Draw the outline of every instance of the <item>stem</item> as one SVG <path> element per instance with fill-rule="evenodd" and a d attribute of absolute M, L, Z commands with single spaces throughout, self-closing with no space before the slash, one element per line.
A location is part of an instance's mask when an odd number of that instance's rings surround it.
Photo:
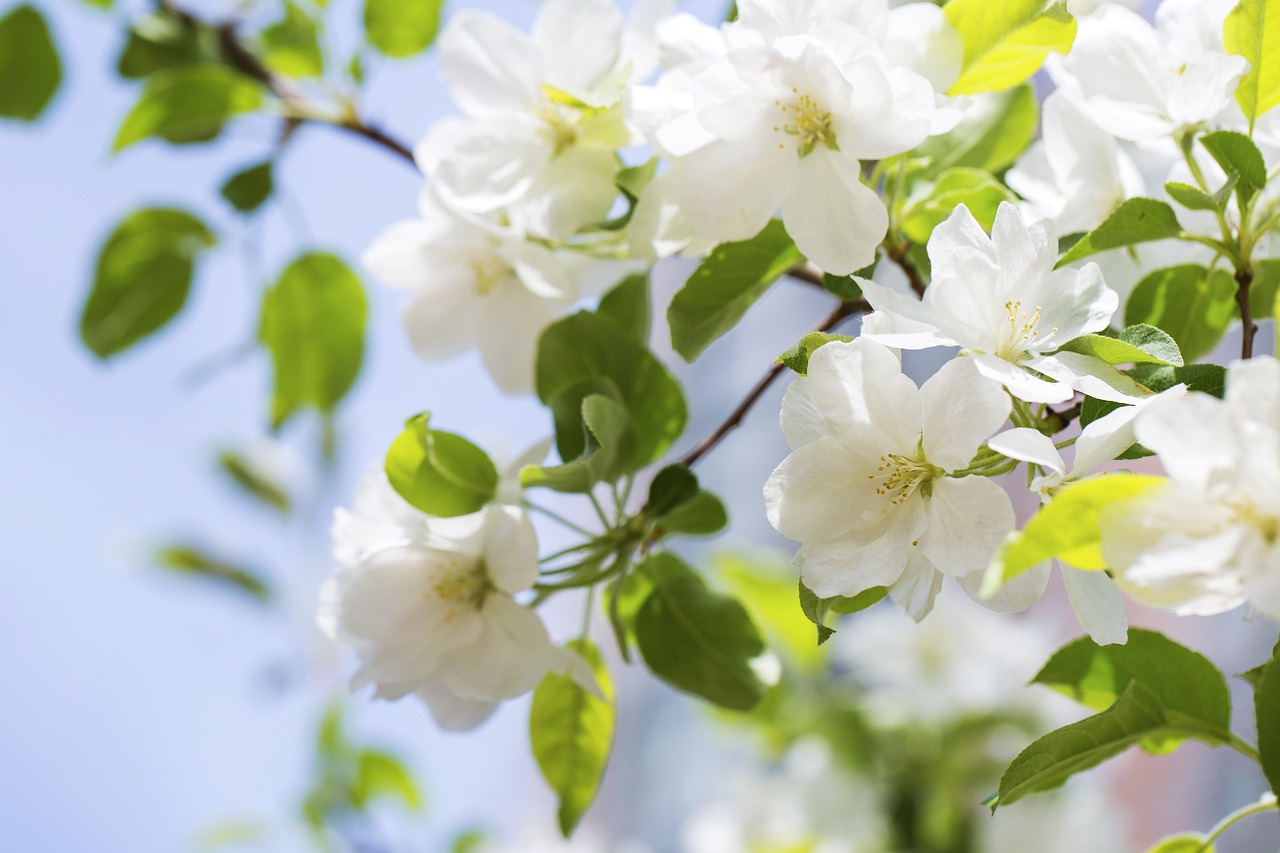
<path fill-rule="evenodd" d="M 598 517 L 602 524 L 607 530 L 611 528 L 611 524 L 605 511 L 593 492 L 588 491 L 586 494 L 596 512 Z"/>
<path fill-rule="evenodd" d="M 805 262 L 795 266 L 786 272 L 786 276 L 814 286 L 826 292 L 823 274 L 821 270 L 811 263 Z"/>
<path fill-rule="evenodd" d="M 593 585 L 586 590 L 584 609 L 580 637 L 584 640 L 588 639 L 590 628 L 591 616 L 594 600 L 596 587 Z"/>
<path fill-rule="evenodd" d="M 1237 284 L 1236 299 L 1242 323 L 1241 358 L 1246 359 L 1252 358 L 1254 339 L 1258 328 L 1252 317 L 1252 312 L 1250 298 L 1250 291 L 1253 278 L 1253 272 L 1250 266 L 1246 265 L 1236 270 L 1235 279 Z"/>
<path fill-rule="evenodd" d="M 597 538 L 600 534 L 588 530 L 557 513 L 545 507 L 531 502 L 526 499 L 524 503 L 525 508 L 538 512 L 575 532 L 593 539 Z"/>
<path fill-rule="evenodd" d="M 720 442 L 727 434 L 740 425 L 749 411 L 769 387 L 786 368 L 782 363 L 775 363 L 719 427 L 680 460 L 684 464 L 691 467 Z M 814 331 L 821 332 L 829 331 L 854 314 L 867 312 L 871 309 L 864 299 L 852 302 L 843 302 L 834 309 Z"/>
<path fill-rule="evenodd" d="M 622 587 L 625 581 L 633 559 L 631 550 L 627 549 L 625 553 L 619 558 L 618 575 L 612 586 L 609 604 L 609 618 L 621 656 L 624 662 L 630 664 L 631 660 L 625 625 L 623 625 L 619 609 L 619 601 L 622 591 Z"/>
<path fill-rule="evenodd" d="M 1256 803 L 1243 807 L 1220 821 L 1210 832 L 1197 850 L 1197 853 L 1210 849 L 1213 843 L 1233 825 L 1253 815 L 1276 809 L 1277 803 L 1275 796 L 1271 794 L 1266 794 Z"/>
<path fill-rule="evenodd" d="M 1242 739 L 1233 733 L 1230 733 L 1230 739 L 1227 743 L 1228 746 L 1257 763 L 1261 764 L 1261 757 L 1257 748 Z"/>

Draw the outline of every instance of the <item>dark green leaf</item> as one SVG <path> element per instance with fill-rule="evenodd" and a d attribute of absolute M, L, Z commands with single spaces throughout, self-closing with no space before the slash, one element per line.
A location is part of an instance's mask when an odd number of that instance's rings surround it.
<path fill-rule="evenodd" d="M 226 66 L 212 65 L 191 65 L 165 69 L 150 76 L 138 101 L 123 121 L 113 144 L 113 151 L 119 151 L 148 138 L 158 137 L 174 143 L 207 141 L 217 136 L 225 122 L 233 117 L 259 109 L 263 102 L 263 88 L 256 80 Z"/>
<path fill-rule="evenodd" d="M 712 535 L 724 529 L 728 522 L 728 517 L 723 503 L 714 494 L 700 489 L 692 497 L 655 519 L 658 526 L 664 533 L 698 536 Z"/>
<path fill-rule="evenodd" d="M 254 571 L 237 566 L 215 557 L 198 547 L 178 544 L 163 547 L 156 553 L 155 560 L 160 567 L 176 573 L 202 578 L 246 594 L 262 604 L 272 600 L 272 590 Z"/>
<path fill-rule="evenodd" d="M 1184 359 L 1192 361 L 1203 357 L 1213 350 L 1235 315 L 1235 283 L 1231 274 L 1223 270 L 1210 271 L 1198 265 L 1182 265 L 1152 272 L 1140 281 L 1131 293 L 1125 308 L 1125 321 L 1129 324 L 1142 323 L 1158 327 L 1176 341 Z"/>
<path fill-rule="evenodd" d="M 218 455 L 219 469 L 237 486 L 247 494 L 272 507 L 286 513 L 291 510 L 291 501 L 287 492 L 267 473 L 245 456 L 234 450 L 221 450 Z"/>
<path fill-rule="evenodd" d="M 1258 746 L 1263 771 L 1273 791 L 1280 791 L 1280 655 L 1276 655 L 1266 667 L 1259 683 L 1255 688 L 1255 707 L 1258 736 Z"/>
<path fill-rule="evenodd" d="M 772 220 L 759 234 L 749 240 L 718 245 L 694 271 L 672 300 L 667 313 L 674 348 L 687 361 L 692 362 L 713 342 L 733 328 L 751 306 L 768 290 L 769 286 L 803 259 L 779 220 Z"/>
<path fill-rule="evenodd" d="M 236 172 L 225 182 L 220 191 L 223 198 L 234 208 L 243 213 L 250 213 L 256 210 L 270 197 L 274 189 L 273 162 L 269 160 Z"/>
<path fill-rule="evenodd" d="M 133 79 L 145 77 L 158 71 L 218 59 L 217 34 L 206 25 L 193 23 L 188 25 L 167 14 L 150 14 L 137 19 L 131 24 L 126 44 L 117 62 L 117 70 L 122 77 Z"/>
<path fill-rule="evenodd" d="M 61 82 L 61 61 L 44 18 L 37 9 L 29 5 L 21 5 L 14 8 L 0 20 L 0 116 L 30 121 L 40 116 L 55 94 Z"/>
<path fill-rule="evenodd" d="M 569 647 L 588 663 L 603 696 L 586 691 L 571 675 L 548 674 L 534 692 L 530 714 L 530 742 L 534 756 L 544 777 L 559 799 L 559 826 L 565 837 L 569 837 L 596 795 L 609 759 L 616 725 L 616 713 L 612 681 L 599 650 L 589 640 L 582 639 L 569 642 Z"/>
<path fill-rule="evenodd" d="M 168 208 L 149 208 L 136 211 L 121 222 L 108 238 L 98 257 L 93 287 L 82 312 L 80 330 L 83 341 L 99 357 L 106 358 L 125 349 L 161 328 L 181 310 L 188 295 L 197 256 L 216 242 L 216 238 L 200 220 L 185 211 Z"/>
<path fill-rule="evenodd" d="M 698 491 L 698 479 L 685 464 L 677 463 L 663 468 L 655 477 L 650 485 L 646 507 L 646 512 L 655 517 L 663 514 L 691 499 Z"/>
<path fill-rule="evenodd" d="M 1154 199 L 1144 198 L 1133 198 L 1124 202 L 1097 228 L 1076 242 L 1059 261 L 1057 266 L 1063 266 L 1104 250 L 1174 237 L 1181 233 L 1181 227 L 1173 210 L 1168 204 Z"/>
<path fill-rule="evenodd" d="M 310 406 L 325 414 L 333 411 L 352 386 L 360 372 L 363 356 L 367 304 L 363 286 L 354 272 L 337 256 L 326 253 L 308 253 L 297 258 L 286 268 L 275 285 L 264 295 L 259 330 L 260 340 L 270 353 L 274 368 L 274 390 L 271 409 L 271 427 L 278 428 L 302 408 Z"/>
<path fill-rule="evenodd" d="M 365 0 L 363 18 L 367 38 L 370 44 L 385 56 L 396 58 L 407 58 L 426 50 L 434 41 L 439 29 L 443 4 L 442 0 Z"/>
<path fill-rule="evenodd" d="M 711 591 L 697 574 L 671 553 L 654 553 L 639 567 L 655 585 L 636 616 L 634 633 L 646 664 L 653 673 L 674 686 L 729 709 L 746 711 L 757 705 L 776 676 L 766 659 L 767 646 L 745 609 L 735 599 Z"/>
<path fill-rule="evenodd" d="M 834 341 L 848 342 L 854 339 L 849 336 L 820 332 L 812 332 L 805 335 L 797 345 L 778 356 L 776 362 L 784 365 L 799 375 L 807 375 L 809 361 L 815 351 L 824 344 Z"/>
<path fill-rule="evenodd" d="M 385 469 L 392 487 L 411 505 L 430 515 L 438 517 L 454 517 L 479 511 L 494 497 L 499 479 L 498 471 L 486 453 L 468 440 L 456 434 L 429 428 L 429 413 L 424 413 L 410 418 L 404 431 L 393 441 L 385 460 Z"/>
<path fill-rule="evenodd" d="M 612 320 L 629 333 L 640 343 L 647 346 L 649 341 L 651 321 L 651 302 L 649 284 L 649 277 L 647 273 L 638 273 L 627 276 L 601 298 L 597 313 Z"/>
<path fill-rule="evenodd" d="M 840 596 L 824 599 L 820 598 L 800 580 L 799 585 L 799 599 L 801 608 L 805 616 L 816 626 L 818 644 L 822 645 L 835 633 L 834 629 L 828 626 L 827 621 L 830 614 L 848 615 L 868 608 L 884 599 L 888 592 L 888 587 L 873 587 L 851 597 Z"/>
<path fill-rule="evenodd" d="M 851 275 L 839 276 L 827 273 L 823 273 L 823 288 L 844 302 L 855 301 L 862 298 L 862 291 L 857 279 L 870 277 L 874 271 L 876 265 L 874 263 L 867 268 L 858 271 Z"/>
<path fill-rule="evenodd" d="M 929 138 L 911 154 L 913 158 L 919 156 L 928 158 L 929 162 L 924 171 L 926 177 L 939 175 L 946 170 L 957 167 L 970 167 L 998 174 L 1013 164 L 1034 139 L 1038 126 L 1038 108 L 1034 89 L 1029 83 L 999 93 L 977 98 L 964 111 L 964 116 L 956 127 L 947 133 Z"/>

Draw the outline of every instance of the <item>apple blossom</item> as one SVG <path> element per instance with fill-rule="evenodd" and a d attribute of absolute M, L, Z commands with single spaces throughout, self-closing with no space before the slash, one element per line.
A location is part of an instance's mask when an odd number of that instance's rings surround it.
<path fill-rule="evenodd" d="M 1011 403 L 998 387 L 984 381 L 971 360 L 952 360 L 920 388 L 902 373 L 897 355 L 878 343 L 861 338 L 851 343 L 828 342 L 812 355 L 807 376 L 795 379 L 784 398 L 781 424 L 792 453 L 775 470 L 764 488 L 769 520 L 780 532 L 802 544 L 796 558 L 804 583 L 820 597 L 851 596 L 875 586 L 889 586 L 890 595 L 917 620 L 929 612 L 944 575 L 960 576 L 982 571 L 1015 521 L 1008 495 L 985 477 L 960 475 L 982 443 L 1007 419 Z"/>

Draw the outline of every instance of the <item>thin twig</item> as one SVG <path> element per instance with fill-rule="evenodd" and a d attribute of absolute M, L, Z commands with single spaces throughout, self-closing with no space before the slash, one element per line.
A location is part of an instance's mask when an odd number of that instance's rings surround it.
<path fill-rule="evenodd" d="M 824 282 L 823 272 L 815 265 L 809 262 L 802 262 L 791 269 L 785 274 L 789 277 L 804 283 L 816 286 L 825 292 L 826 288 Z"/>
<path fill-rule="evenodd" d="M 1236 299 L 1242 323 L 1241 358 L 1246 359 L 1252 358 L 1254 338 L 1258 328 L 1252 317 L 1252 313 L 1250 293 L 1253 280 L 1253 272 L 1247 266 L 1236 271 L 1235 280 L 1237 284 Z"/>
<path fill-rule="evenodd" d="M 680 460 L 684 465 L 693 466 L 729 433 L 741 424 L 746 415 L 763 394 L 786 368 L 783 363 L 775 363 L 719 427 Z M 822 332 L 831 331 L 846 319 L 856 314 L 870 312 L 870 306 L 864 299 L 850 302 L 841 302 L 813 331 Z"/>

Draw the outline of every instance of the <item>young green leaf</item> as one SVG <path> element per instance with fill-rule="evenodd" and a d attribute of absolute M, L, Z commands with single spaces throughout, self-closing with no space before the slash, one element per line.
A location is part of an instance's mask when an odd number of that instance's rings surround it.
<path fill-rule="evenodd" d="M 1165 189 L 1173 200 L 1190 210 L 1207 211 L 1219 210 L 1222 206 L 1212 197 L 1198 188 L 1185 183 L 1170 181 L 1165 184 Z"/>
<path fill-rule="evenodd" d="M 718 245 L 694 271 L 673 298 L 667 313 L 674 348 L 687 361 L 692 362 L 712 343 L 733 328 L 749 309 L 769 288 L 773 283 L 803 259 L 779 220 L 772 220 L 759 234 L 749 240 Z"/>
<path fill-rule="evenodd" d="M 269 603 L 273 596 L 272 591 L 265 581 L 255 572 L 213 556 L 201 548 L 192 545 L 174 544 L 159 549 L 154 557 L 157 565 L 172 572 L 207 580 L 247 595 L 260 603 Z"/>
<path fill-rule="evenodd" d="M 530 715 L 530 740 L 533 753 L 544 777 L 559 799 L 559 825 L 564 837 L 569 837 L 596 795 L 610 756 L 616 724 L 614 689 L 608 670 L 597 647 L 586 638 L 569 642 L 568 646 L 585 660 L 594 676 L 602 694 L 598 696 L 584 689 L 571 675 L 548 674 L 534 692 Z"/>
<path fill-rule="evenodd" d="M 1224 49 L 1228 54 L 1241 56 L 1250 62 L 1251 69 L 1237 87 L 1236 99 L 1248 120 L 1251 132 L 1257 118 L 1280 104 L 1280 7 L 1272 0 L 1241 0 L 1228 15 L 1223 28 Z"/>
<path fill-rule="evenodd" d="M 945 134 L 930 137 L 911 154 L 912 158 L 921 157 L 928 159 L 922 173 L 926 177 L 933 177 L 955 167 L 969 167 L 996 174 L 1010 167 L 1027 148 L 1035 137 L 1039 125 L 1038 104 L 1033 87 L 1027 83 L 999 93 L 990 93 L 973 99 L 957 126 Z"/>
<path fill-rule="evenodd" d="M 1134 363 L 1150 363 L 1179 367 L 1183 365 L 1183 358 L 1175 341 L 1160 329 L 1146 324 L 1129 325 L 1118 337 L 1094 334 L 1084 335 L 1067 343 L 1061 350 L 1095 356 L 1111 365 Z"/>
<path fill-rule="evenodd" d="M 218 452 L 218 465 L 221 472 L 246 494 L 284 513 L 288 513 L 291 508 L 291 500 L 286 490 L 266 472 L 244 455 L 234 450 L 225 449 Z"/>
<path fill-rule="evenodd" d="M 92 289 L 82 311 L 80 329 L 82 340 L 99 358 L 106 358 L 124 350 L 160 329 L 182 310 L 189 292 L 196 258 L 216 242 L 215 236 L 202 221 L 185 211 L 169 208 L 145 208 L 132 213 L 121 222 L 107 239 L 98 257 Z"/>
<path fill-rule="evenodd" d="M 138 79 L 166 69 L 217 59 L 217 35 L 211 28 L 199 23 L 186 24 L 169 15 L 156 13 L 139 17 L 131 24 L 125 46 L 117 60 L 117 71 L 123 78 Z"/>
<path fill-rule="evenodd" d="M 35 7 L 25 4 L 12 8 L 0 21 L 0 116 L 31 122 L 41 115 L 52 99 L 60 84 L 62 75 L 60 58 L 45 19 Z"/>
<path fill-rule="evenodd" d="M 854 339 L 849 336 L 820 332 L 812 332 L 805 335 L 797 345 L 778 356 L 775 361 L 784 365 L 799 375 L 806 375 L 809 361 L 815 351 L 824 344 L 834 341 L 850 342 Z"/>
<path fill-rule="evenodd" d="M 438 517 L 453 517 L 477 512 L 492 500 L 496 492 L 499 478 L 498 470 L 484 451 L 460 435 L 429 428 L 429 412 L 413 416 L 406 424 L 406 428 L 393 442 L 386 456 L 384 465 L 390 484 L 411 505 L 430 515 Z"/>
<path fill-rule="evenodd" d="M 1062 1 L 1045 4 L 1045 0 L 951 0 L 944 7 L 947 17 L 960 34 L 964 45 L 964 57 L 960 76 L 947 92 L 953 95 L 1005 90 L 1026 81 L 1039 69 L 1050 52 L 1064 54 L 1071 49 L 1078 26 Z"/>
<path fill-rule="evenodd" d="M 138 101 L 125 118 L 111 147 L 118 152 L 148 138 L 157 137 L 173 143 L 203 142 L 215 138 L 228 119 L 259 109 L 263 102 L 263 89 L 256 80 L 226 66 L 212 65 L 191 65 L 165 69 L 150 76 Z"/>
<path fill-rule="evenodd" d="M 392 58 L 407 58 L 426 50 L 434 41 L 439 29 L 443 4 L 442 0 L 364 0 L 363 20 L 367 38 L 370 44 L 382 54 Z"/>
<path fill-rule="evenodd" d="M 649 277 L 647 273 L 636 273 L 624 278 L 601 298 L 597 313 L 614 321 L 623 329 L 631 334 L 635 340 L 645 346 L 649 343 L 651 320 L 651 302 L 649 284 Z"/>
<path fill-rule="evenodd" d="M 1249 137 L 1236 131 L 1220 130 L 1200 137 L 1200 142 L 1226 172 L 1237 179 L 1236 190 L 1243 203 L 1247 204 L 1267 183 L 1267 173 L 1265 161 L 1260 151 Z"/>
<path fill-rule="evenodd" d="M 362 810 L 375 800 L 396 799 L 411 811 L 422 808 L 423 798 L 411 771 L 395 756 L 379 750 L 363 749 L 356 756 L 355 772 L 350 794 L 353 804 Z"/>
<path fill-rule="evenodd" d="M 888 593 L 888 587 L 872 587 L 852 597 L 839 596 L 825 599 L 820 598 L 800 580 L 799 585 L 799 599 L 802 612 L 817 628 L 817 643 L 822 646 L 836 631 L 827 625 L 828 616 L 832 613 L 843 615 L 855 613 L 868 608 L 884 599 Z"/>
<path fill-rule="evenodd" d="M 302 408 L 308 406 L 326 414 L 333 411 L 358 378 L 363 360 L 367 300 L 360 279 L 339 257 L 326 253 L 308 253 L 297 258 L 286 268 L 274 286 L 264 295 L 259 328 L 260 341 L 271 355 L 274 371 L 274 389 L 271 408 L 271 427 L 276 430 Z"/>
<path fill-rule="evenodd" d="M 1149 849 L 1146 853 L 1215 853 L 1216 848 L 1205 836 L 1198 834 L 1180 834 L 1163 839 Z"/>
<path fill-rule="evenodd" d="M 627 469 L 634 452 L 634 438 L 632 434 L 630 414 L 623 405 L 605 395 L 592 394 L 582 400 L 582 422 L 585 435 L 583 454 L 576 459 L 557 466 L 529 465 L 520 472 L 520 483 L 527 488 L 542 487 L 565 493 L 588 493 L 597 483 L 612 481 Z"/>
<path fill-rule="evenodd" d="M 288 77 L 303 78 L 318 76 L 324 73 L 324 56 L 320 45 L 319 30 L 317 24 L 304 9 L 292 0 L 285 0 L 283 17 L 263 30 L 260 37 L 264 48 L 263 59 L 268 68 L 277 73 Z"/>
<path fill-rule="evenodd" d="M 242 213 L 251 213 L 258 209 L 274 192 L 273 162 L 269 160 L 237 172 L 227 179 L 220 191 L 221 196 L 235 209 Z"/>
<path fill-rule="evenodd" d="M 1167 203 L 1150 198 L 1134 198 L 1125 201 L 1097 228 L 1080 239 L 1059 259 L 1058 268 L 1104 250 L 1174 237 L 1181 233 L 1181 227 L 1173 210 Z"/>
<path fill-rule="evenodd" d="M 777 677 L 776 662 L 770 656 L 761 635 L 745 609 L 735 599 L 709 590 L 701 578 L 674 555 L 663 552 L 651 555 L 639 568 L 653 581 L 653 589 L 635 617 L 634 631 L 644 661 L 653 673 L 674 686 L 729 709 L 745 711 L 757 705 Z"/>
<path fill-rule="evenodd" d="M 1231 273 L 1220 269 L 1211 271 L 1199 265 L 1189 264 L 1156 270 L 1145 277 L 1133 288 L 1125 308 L 1125 323 L 1130 324 L 1146 324 L 1157 327 L 1174 339 L 1184 359 L 1193 361 L 1210 353 L 1224 335 L 1236 312 L 1235 296 L 1236 286 Z"/>

